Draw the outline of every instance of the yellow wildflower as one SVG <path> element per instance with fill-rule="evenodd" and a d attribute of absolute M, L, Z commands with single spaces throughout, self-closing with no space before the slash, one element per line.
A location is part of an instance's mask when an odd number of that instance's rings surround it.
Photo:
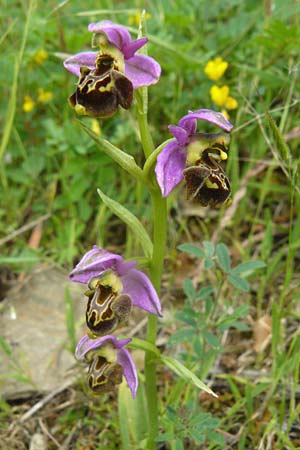
<path fill-rule="evenodd" d="M 25 95 L 24 98 L 23 107 L 22 107 L 24 112 L 29 112 L 33 110 L 35 106 L 35 102 L 29 95 Z"/>
<path fill-rule="evenodd" d="M 224 107 L 229 110 L 232 110 L 237 108 L 238 107 L 238 103 L 237 102 L 233 97 L 229 96 L 229 87 L 226 85 L 219 87 L 217 85 L 213 85 L 210 90 L 211 99 L 216 105 L 220 107 Z"/>
<path fill-rule="evenodd" d="M 91 124 L 91 128 L 94 133 L 99 136 L 101 135 L 101 131 L 99 123 L 100 122 L 96 119 L 92 119 Z"/>
<path fill-rule="evenodd" d="M 237 100 L 230 96 L 228 96 L 228 97 L 225 104 L 226 109 L 231 110 L 237 109 L 238 105 L 238 104 Z"/>
<path fill-rule="evenodd" d="M 128 22 L 131 25 L 140 25 L 142 13 L 140 12 L 138 12 L 134 14 L 130 16 L 129 15 Z M 151 18 L 152 17 L 151 14 L 146 12 L 144 16 L 145 20 L 147 20 Z"/>
<path fill-rule="evenodd" d="M 48 91 L 44 91 L 44 89 L 42 88 L 38 88 L 38 96 L 37 101 L 41 103 L 46 103 L 53 99 L 53 93 Z"/>
<path fill-rule="evenodd" d="M 35 63 L 39 65 L 42 65 L 44 61 L 48 58 L 48 53 L 43 49 L 39 49 L 35 54 L 33 58 Z"/>
<path fill-rule="evenodd" d="M 217 105 L 221 107 L 225 105 L 227 99 L 229 94 L 229 87 L 226 85 L 220 87 L 216 85 L 213 85 L 210 90 L 210 93 L 212 101 Z"/>
<path fill-rule="evenodd" d="M 221 57 L 216 57 L 215 59 L 208 61 L 204 69 L 205 74 L 212 80 L 215 81 L 219 80 L 223 75 L 228 67 L 228 62 L 224 61 Z"/>

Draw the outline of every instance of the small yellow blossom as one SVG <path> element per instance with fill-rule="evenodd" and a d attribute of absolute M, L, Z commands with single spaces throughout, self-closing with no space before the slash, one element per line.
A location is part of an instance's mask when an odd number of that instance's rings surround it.
<path fill-rule="evenodd" d="M 99 123 L 100 122 L 96 119 L 92 119 L 91 124 L 91 128 L 94 133 L 99 136 L 101 135 L 101 131 Z"/>
<path fill-rule="evenodd" d="M 237 100 L 230 96 L 228 96 L 228 97 L 225 104 L 226 109 L 231 110 L 237 109 L 238 105 L 238 104 Z"/>
<path fill-rule="evenodd" d="M 41 103 L 46 103 L 53 99 L 53 93 L 48 91 L 44 91 L 44 89 L 42 88 L 38 88 L 38 96 L 37 101 Z"/>
<path fill-rule="evenodd" d="M 41 66 L 48 57 L 48 53 L 43 49 L 39 49 L 35 54 L 33 58 L 35 63 Z"/>
<path fill-rule="evenodd" d="M 224 106 L 227 100 L 229 93 L 229 87 L 226 85 L 220 87 L 216 85 L 213 85 L 210 90 L 210 93 L 212 101 L 217 105 L 221 107 Z"/>
<path fill-rule="evenodd" d="M 221 57 L 216 57 L 215 59 L 208 61 L 204 69 L 205 74 L 207 75 L 210 80 L 216 81 L 220 79 L 223 75 L 228 67 L 228 62 L 224 61 Z"/>
<path fill-rule="evenodd" d="M 129 24 L 131 25 L 135 25 L 139 26 L 140 25 L 142 13 L 140 12 L 138 12 L 133 15 L 129 16 L 128 21 Z M 146 12 L 144 16 L 144 19 L 147 20 L 151 18 L 152 17 L 151 14 Z"/>
<path fill-rule="evenodd" d="M 29 95 L 25 95 L 24 98 L 23 107 L 22 107 L 24 112 L 29 112 L 33 110 L 35 106 L 35 102 Z"/>

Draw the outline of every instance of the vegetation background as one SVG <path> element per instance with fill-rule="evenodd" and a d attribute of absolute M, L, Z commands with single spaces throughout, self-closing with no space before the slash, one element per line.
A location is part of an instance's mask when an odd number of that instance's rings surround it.
<path fill-rule="evenodd" d="M 209 95 L 212 85 L 229 86 L 230 94 L 237 102 L 237 108 L 228 112 L 235 126 L 226 170 L 232 184 L 232 205 L 217 211 L 188 204 L 182 188 L 170 197 L 169 247 L 163 290 L 166 314 L 160 344 L 189 364 L 202 379 L 209 379 L 220 398 L 212 399 L 182 384 L 166 370 L 161 373 L 161 449 L 300 449 L 299 396 L 300 243 L 299 152 L 300 2 L 292 0 L 260 1 L 217 0 L 85 1 L 1 0 L 0 71 L 1 104 L 0 179 L 1 198 L 0 215 L 0 275 L 2 300 L 6 297 L 9 288 L 22 280 L 19 276 L 40 264 L 55 264 L 68 270 L 93 243 L 128 256 L 138 252 L 137 244 L 124 225 L 100 201 L 96 193 L 98 187 L 131 210 L 147 225 L 151 213 L 144 191 L 100 151 L 96 144 L 84 133 L 67 101 L 77 80 L 63 69 L 62 56 L 90 48 L 90 33 L 86 30 L 89 22 L 106 19 L 128 26 L 134 36 L 137 31 L 140 11 L 146 7 L 147 17 L 148 52 L 162 65 L 162 77 L 158 84 L 149 89 L 149 117 L 154 142 L 158 144 L 169 137 L 167 125 L 176 123 L 187 111 L 202 108 L 220 109 Z M 55 399 L 56 405 L 69 401 L 69 407 L 54 410 L 51 402 L 28 424 L 12 436 L 7 431 L 9 422 L 34 404 L 34 400 L 0 400 L 4 449 L 28 448 L 31 432 L 39 427 L 41 415 L 47 432 L 48 448 L 121 449 L 115 396 L 94 400 L 84 394 L 80 384 Z M 98 122 L 84 118 L 85 123 L 114 144 L 133 155 L 141 165 L 143 160 L 134 113 L 121 111 L 112 118 Z M 213 81 L 203 72 L 207 62 L 219 56 L 230 64 L 222 79 Z M 232 267 L 245 262 L 249 265 L 233 271 Z M 264 270 L 254 263 L 258 260 L 265 262 Z M 185 246 L 177 248 L 181 243 L 198 244 Z M 4 339 L 1 347 L 8 352 Z M 75 335 L 71 325 L 70 339 Z"/>

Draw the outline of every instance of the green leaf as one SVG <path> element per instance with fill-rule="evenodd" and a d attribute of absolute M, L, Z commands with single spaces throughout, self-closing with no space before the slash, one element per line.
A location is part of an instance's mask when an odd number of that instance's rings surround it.
<path fill-rule="evenodd" d="M 160 353 L 156 346 L 152 344 L 147 341 L 137 338 L 132 338 L 131 342 L 128 345 L 130 348 L 142 350 L 146 352 L 150 352 L 154 354 L 155 356 L 159 357 L 160 355 Z"/>
<path fill-rule="evenodd" d="M 218 396 L 207 386 L 191 371 L 187 368 L 181 363 L 173 358 L 165 355 L 161 355 L 160 358 L 163 364 L 173 371 L 176 374 L 182 379 L 192 384 L 217 398 Z"/>
<path fill-rule="evenodd" d="M 177 248 L 181 251 L 188 253 L 192 256 L 198 257 L 201 258 L 205 258 L 206 255 L 202 249 L 193 244 L 187 243 L 186 243 L 178 246 Z"/>
<path fill-rule="evenodd" d="M 262 261 L 258 261 L 254 260 L 253 261 L 249 261 L 242 263 L 238 265 L 230 271 L 230 274 L 234 274 L 234 275 L 243 273 L 243 276 L 247 276 L 246 275 L 246 272 L 250 272 L 247 275 L 248 275 L 255 270 L 265 267 L 266 267 L 266 263 Z"/>
<path fill-rule="evenodd" d="M 185 294 L 189 299 L 193 300 L 195 297 L 195 290 L 194 286 L 192 282 L 193 281 L 189 279 L 185 279 L 183 285 L 183 289 Z"/>
<path fill-rule="evenodd" d="M 130 391 L 126 383 L 123 382 L 119 387 L 118 404 L 119 420 L 120 430 L 122 438 L 123 450 L 130 450 L 133 448 L 141 448 L 141 442 L 146 439 L 148 427 L 147 418 L 146 400 L 145 395 L 144 385 L 139 379 L 139 385 L 135 399 L 133 399 Z"/>
<path fill-rule="evenodd" d="M 244 292 L 249 292 L 250 286 L 248 282 L 244 279 L 238 276 L 239 275 L 231 274 L 231 272 L 228 276 L 228 281 L 235 287 L 239 290 L 243 291 Z"/>
<path fill-rule="evenodd" d="M 124 152 L 110 143 L 110 142 L 100 137 L 96 134 L 89 128 L 83 122 L 79 121 L 80 124 L 84 130 L 99 146 L 102 151 L 121 166 L 125 170 L 136 178 L 143 181 L 144 179 L 142 170 L 136 163 L 133 157 L 125 152 Z"/>
<path fill-rule="evenodd" d="M 10 256 L 4 257 L 6 256 L 0 257 L 0 264 L 14 265 L 25 264 L 35 264 L 40 261 L 40 259 L 39 255 L 31 254 L 33 255 L 30 255 Z"/>
<path fill-rule="evenodd" d="M 195 336 L 195 330 L 190 328 L 188 328 L 186 329 L 180 330 L 172 334 L 169 339 L 169 342 L 167 342 L 171 345 L 174 345 L 183 342 L 192 342 Z"/>
<path fill-rule="evenodd" d="M 210 346 L 214 348 L 218 348 L 220 347 L 220 343 L 218 337 L 213 334 L 209 332 L 204 330 L 203 332 L 203 336 L 206 341 Z"/>
<path fill-rule="evenodd" d="M 130 228 L 140 243 L 143 249 L 144 253 L 147 258 L 151 259 L 153 251 L 153 245 L 151 240 L 147 232 L 141 222 L 137 218 L 134 214 L 133 214 L 127 209 L 119 203 L 105 195 L 99 188 L 97 191 L 104 204 L 116 215 Z"/>
<path fill-rule="evenodd" d="M 196 296 L 196 300 L 201 300 L 205 299 L 211 295 L 213 293 L 214 289 L 212 286 L 206 286 L 208 287 L 201 288 L 201 289 Z"/>
<path fill-rule="evenodd" d="M 175 450 L 184 450 L 184 445 L 181 439 L 179 438 L 177 438 L 175 442 Z"/>
<path fill-rule="evenodd" d="M 162 433 L 158 435 L 157 441 L 160 442 L 170 441 L 170 440 L 174 439 L 174 433 Z"/>
<path fill-rule="evenodd" d="M 217 245 L 216 250 L 217 259 L 220 266 L 224 272 L 229 272 L 231 267 L 230 255 L 228 251 L 228 249 L 226 245 L 222 243 L 221 243 Z"/>
<path fill-rule="evenodd" d="M 215 247 L 213 243 L 209 241 L 203 241 L 203 245 L 205 249 L 207 256 L 211 257 L 213 256 L 215 251 Z"/>
<path fill-rule="evenodd" d="M 0 334 L 0 348 L 1 346 L 4 352 L 5 352 L 8 357 L 12 357 L 13 355 L 12 349 L 11 348 L 4 338 Z"/>
<path fill-rule="evenodd" d="M 215 265 L 214 261 L 211 259 L 206 258 L 204 261 L 204 268 L 206 269 L 210 269 L 214 267 Z"/>

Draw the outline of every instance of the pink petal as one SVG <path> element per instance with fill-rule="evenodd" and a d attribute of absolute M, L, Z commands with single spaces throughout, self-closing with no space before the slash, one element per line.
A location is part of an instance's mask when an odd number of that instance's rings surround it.
<path fill-rule="evenodd" d="M 92 249 L 85 254 L 70 274 L 70 279 L 75 282 L 85 283 L 89 282 L 91 278 L 98 276 L 105 270 L 110 268 L 115 269 L 117 265 L 120 267 L 122 267 L 123 258 L 119 255 L 109 252 L 98 247 L 94 246 Z"/>
<path fill-rule="evenodd" d="M 96 52 L 82 52 L 74 55 L 68 58 L 64 61 L 64 67 L 70 72 L 79 77 L 80 77 L 80 67 L 85 66 L 89 68 L 90 69 L 95 69 L 95 63 L 96 57 L 98 53 Z"/>
<path fill-rule="evenodd" d="M 109 42 L 116 46 L 121 50 L 125 46 L 130 43 L 131 39 L 130 34 L 127 29 L 123 26 L 115 24 L 108 20 L 98 22 L 89 24 L 88 29 L 91 32 L 97 33 L 104 32 L 108 38 Z"/>
<path fill-rule="evenodd" d="M 121 277 L 121 279 L 123 286 L 123 292 L 131 297 L 132 303 L 136 306 L 153 314 L 161 315 L 161 304 L 155 289 L 147 276 L 142 272 L 136 269 L 131 269 L 127 274 Z"/>
<path fill-rule="evenodd" d="M 118 351 L 117 358 L 117 362 L 122 365 L 123 369 L 123 373 L 128 385 L 129 389 L 131 390 L 132 396 L 134 399 L 136 396 L 136 394 L 138 386 L 138 378 L 135 365 L 131 356 L 128 350 L 123 348 L 122 348 Z"/>
<path fill-rule="evenodd" d="M 135 52 L 145 45 L 148 41 L 148 38 L 141 38 L 136 40 L 135 40 L 127 44 L 122 48 L 122 52 L 124 55 L 125 60 L 129 59 L 134 56 Z"/>
<path fill-rule="evenodd" d="M 125 61 L 125 75 L 130 79 L 133 84 L 134 90 L 142 86 L 148 86 L 157 83 L 159 79 L 161 72 L 161 68 L 159 64 L 152 58 L 148 56 L 139 54 Z"/>
<path fill-rule="evenodd" d="M 177 141 L 174 141 L 167 144 L 158 156 L 156 165 L 155 170 L 157 181 L 164 197 L 167 197 L 174 188 L 182 181 L 183 177 L 183 171 L 185 167 L 186 159 L 185 148 L 178 145 Z"/>
<path fill-rule="evenodd" d="M 182 146 L 186 145 L 189 137 L 189 133 L 183 128 L 178 126 L 173 125 L 169 125 L 168 128 L 170 132 L 176 139 L 179 145 Z"/>
<path fill-rule="evenodd" d="M 132 340 L 130 338 L 119 340 L 113 335 L 108 335 L 94 339 L 89 339 L 88 335 L 84 335 L 79 341 L 76 348 L 75 353 L 75 358 L 78 360 L 84 360 L 85 356 L 89 351 L 94 350 L 100 347 L 109 341 L 111 342 L 115 349 L 120 349 L 127 344 Z"/>
<path fill-rule="evenodd" d="M 233 127 L 233 126 L 224 116 L 221 112 L 217 112 L 207 109 L 199 109 L 184 116 L 179 122 L 179 126 L 186 128 L 190 123 L 195 120 L 201 120 L 209 122 L 223 129 L 229 133 Z"/>

